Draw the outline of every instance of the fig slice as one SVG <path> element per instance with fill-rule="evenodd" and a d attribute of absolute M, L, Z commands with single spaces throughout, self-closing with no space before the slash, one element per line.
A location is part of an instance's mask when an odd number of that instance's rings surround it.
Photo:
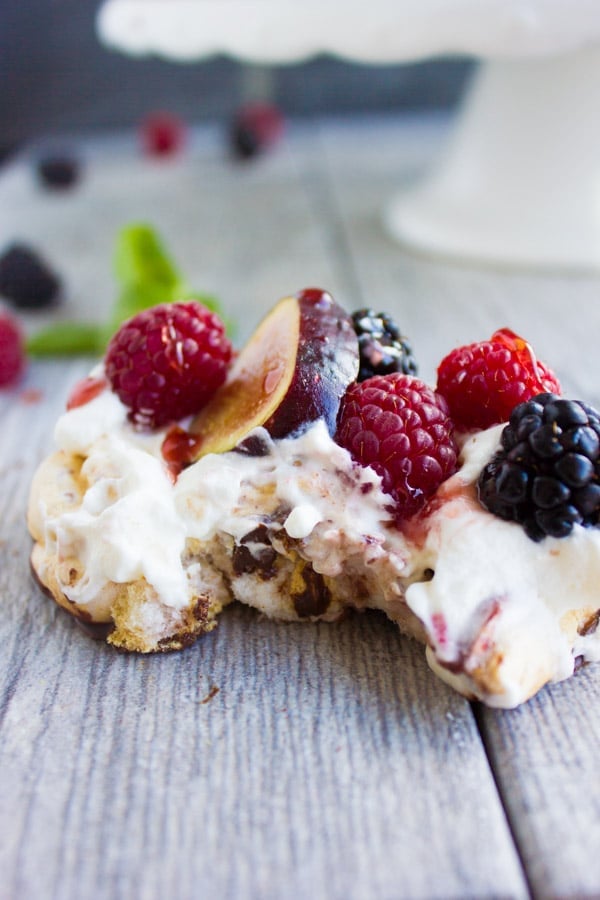
<path fill-rule="evenodd" d="M 347 386 L 356 379 L 358 371 L 358 342 L 350 317 L 327 292 L 311 288 L 280 300 L 262 321 L 234 362 L 226 380 L 192 422 L 191 431 L 200 437 L 195 458 L 232 449 L 255 427 L 264 426 L 274 438 L 280 438 L 291 434 L 320 418 L 324 419 L 330 433 L 334 433 L 339 405 Z"/>

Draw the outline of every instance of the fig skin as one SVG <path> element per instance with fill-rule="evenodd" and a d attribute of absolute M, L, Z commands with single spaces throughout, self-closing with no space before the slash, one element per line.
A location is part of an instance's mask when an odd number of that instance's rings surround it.
<path fill-rule="evenodd" d="M 315 288 L 307 288 L 296 295 L 299 312 L 299 333 L 295 367 L 289 388 L 276 410 L 264 424 L 273 438 L 282 438 L 295 432 L 319 418 L 323 418 L 331 435 L 335 433 L 337 415 L 341 400 L 348 386 L 357 379 L 359 364 L 358 341 L 350 316 L 336 303 L 328 292 Z"/>
<path fill-rule="evenodd" d="M 212 452 L 224 452 L 238 445 L 251 430 L 259 426 L 265 427 L 274 438 L 281 438 L 300 431 L 318 419 L 323 418 L 331 435 L 335 433 L 337 415 L 341 400 L 347 388 L 357 377 L 359 365 L 358 342 L 350 316 L 335 302 L 329 293 L 316 288 L 309 288 L 279 302 L 260 324 L 233 364 L 227 380 L 193 421 L 190 430 L 201 438 L 194 459 Z"/>

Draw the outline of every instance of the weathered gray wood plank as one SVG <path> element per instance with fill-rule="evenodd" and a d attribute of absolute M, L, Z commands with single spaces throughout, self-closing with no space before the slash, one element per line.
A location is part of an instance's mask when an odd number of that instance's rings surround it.
<path fill-rule="evenodd" d="M 600 322 L 599 277 L 517 273 L 435 261 L 400 249 L 386 239 L 378 213 L 392 194 L 424 170 L 440 148 L 443 131 L 434 121 L 409 130 L 389 125 L 386 137 L 376 143 L 368 126 L 362 129 L 342 124 L 323 128 L 322 139 L 333 189 L 323 202 L 338 211 L 339 243 L 345 245 L 364 303 L 393 311 L 413 342 L 426 379 L 435 379 L 435 366 L 453 346 L 488 337 L 496 328 L 507 325 L 531 340 L 542 358 L 550 361 L 560 375 L 565 391 L 598 404 L 600 397 L 600 371 L 596 346 Z M 482 711 L 481 724 L 492 765 L 531 886 L 538 897 L 584 897 L 600 895 L 599 826 L 600 788 L 597 760 L 600 725 L 600 667 L 590 667 L 573 680 L 547 689 L 517 711 Z"/>
<path fill-rule="evenodd" d="M 598 897 L 600 883 L 600 860 L 596 849 L 600 846 L 600 778 L 598 772 L 598 748 L 600 744 L 600 681 L 597 670 L 588 666 L 569 682 L 551 686 L 524 706 L 514 711 L 481 710 L 481 725 L 503 801 L 527 871 L 529 882 L 536 897 Z"/>
<path fill-rule="evenodd" d="M 271 897 L 427 897 L 472 896 L 523 896 L 514 859 L 506 848 L 506 835 L 469 707 L 429 679 L 419 648 L 399 638 L 392 626 L 375 616 L 312 629 L 261 622 L 249 610 L 228 610 L 217 632 L 188 653 L 149 660 L 122 656 L 86 640 L 62 617 L 49 629 L 19 633 L 29 652 L 13 687 L 2 725 L 3 797 L 0 828 L 10 838 L 2 849 L 5 896 L 57 896 L 143 897 L 174 896 Z M 44 850 L 44 866 L 35 864 Z"/>
<path fill-rule="evenodd" d="M 420 647 L 400 637 L 395 628 L 376 614 L 350 619 L 335 626 L 286 626 L 262 621 L 250 610 L 228 609 L 215 633 L 184 654 L 150 658 L 124 656 L 93 642 L 38 592 L 27 572 L 28 541 L 23 522 L 29 479 L 37 462 L 51 447 L 51 427 L 75 378 L 85 371 L 85 363 L 33 365 L 25 386 L 43 389 L 43 401 L 28 408 L 19 390 L 0 396 L 0 566 L 2 655 L 0 673 L 0 897 L 121 898 L 196 897 L 263 898 L 519 897 L 527 895 L 521 869 L 471 707 L 429 674 Z M 130 141 L 110 141 L 88 144 L 89 173 L 80 193 L 58 199 L 38 195 L 23 164 L 0 179 L 0 242 L 19 233 L 65 266 L 71 313 L 90 318 L 107 305 L 113 290 L 108 267 L 115 227 L 134 218 L 148 218 L 160 228 L 196 286 L 215 291 L 240 321 L 242 336 L 277 297 L 310 283 L 323 284 L 354 307 L 359 282 L 340 236 L 349 228 L 339 221 L 321 151 L 312 129 L 292 131 L 282 152 L 250 169 L 233 169 L 210 131 L 200 134 L 195 151 L 171 167 L 138 163 Z M 388 247 L 378 239 L 369 252 L 380 254 L 384 266 Z"/>

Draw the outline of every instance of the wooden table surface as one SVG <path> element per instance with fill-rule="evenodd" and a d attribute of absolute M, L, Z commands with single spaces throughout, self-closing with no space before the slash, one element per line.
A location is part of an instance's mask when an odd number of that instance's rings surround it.
<path fill-rule="evenodd" d="M 183 653 L 150 657 L 123 655 L 88 638 L 37 589 L 30 575 L 24 514 L 31 474 L 52 446 L 52 428 L 73 382 L 89 368 L 89 360 L 32 363 L 21 386 L 0 394 L 0 898 L 185 898 L 374 900 L 378 898 L 600 897 L 600 666 L 590 666 L 568 682 L 551 686 L 516 711 L 495 711 L 471 704 L 438 681 L 428 669 L 420 646 L 401 636 L 381 614 L 355 616 L 335 625 L 276 625 L 239 606 L 225 610 L 217 630 Z M 431 381 L 440 358 L 457 344 L 488 337 L 497 327 L 508 326 L 528 337 L 561 377 L 566 393 L 600 404 L 600 277 L 499 271 L 419 257 L 392 244 L 381 226 L 381 210 L 394 192 L 418 177 L 436 156 L 447 130 L 445 120 L 370 120 L 293 124 L 278 151 L 247 166 L 232 163 L 218 129 L 200 129 L 181 158 L 161 162 L 141 159 L 133 134 L 77 139 L 76 149 L 85 159 L 85 176 L 76 190 L 58 195 L 40 190 L 26 154 L 0 171 L 0 246 L 18 238 L 40 248 L 65 279 L 66 296 L 60 315 L 90 319 L 104 315 L 115 294 L 110 259 L 117 227 L 137 219 L 155 224 L 194 286 L 217 294 L 238 321 L 241 342 L 276 299 L 310 284 L 326 287 L 350 310 L 366 304 L 392 312 L 411 337 L 425 378 Z M 53 317 L 28 315 L 29 331 Z"/>

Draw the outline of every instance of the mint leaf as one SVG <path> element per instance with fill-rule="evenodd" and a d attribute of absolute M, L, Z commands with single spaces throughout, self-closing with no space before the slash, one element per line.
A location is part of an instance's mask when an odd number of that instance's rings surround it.
<path fill-rule="evenodd" d="M 235 332 L 232 321 L 224 317 L 219 302 L 213 295 L 194 291 L 180 275 L 167 253 L 159 237 L 152 227 L 144 223 L 133 223 L 122 228 L 117 237 L 114 259 L 114 268 L 120 287 L 108 320 L 102 324 L 93 325 L 71 322 L 58 322 L 28 340 L 27 351 L 36 356 L 55 355 L 102 354 L 112 336 L 124 321 L 144 310 L 163 303 L 193 299 L 205 305 L 223 319 L 229 337 Z"/>
<path fill-rule="evenodd" d="M 116 276 L 122 285 L 137 284 L 163 285 L 168 288 L 175 288 L 181 281 L 180 275 L 166 252 L 160 239 L 156 233 L 148 224 L 136 223 L 124 227 L 118 234 L 114 262 Z"/>
<path fill-rule="evenodd" d="M 102 353 L 104 349 L 105 330 L 96 324 L 88 324 L 64 321 L 51 325 L 26 340 L 26 350 L 32 356 L 63 355 L 96 355 Z"/>

